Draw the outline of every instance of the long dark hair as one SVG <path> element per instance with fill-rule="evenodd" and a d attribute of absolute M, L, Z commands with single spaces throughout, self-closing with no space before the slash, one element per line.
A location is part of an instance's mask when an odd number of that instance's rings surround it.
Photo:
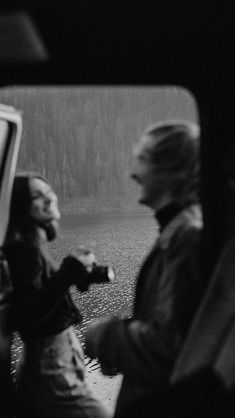
<path fill-rule="evenodd" d="M 48 181 L 42 176 L 36 172 L 21 172 L 16 174 L 13 185 L 11 201 L 9 221 L 5 241 L 5 246 L 12 242 L 18 239 L 22 239 L 27 237 L 33 240 L 36 236 L 36 228 L 35 223 L 31 217 L 30 214 L 31 197 L 30 190 L 30 180 L 34 178 L 38 178 L 42 180 L 48 184 Z"/>

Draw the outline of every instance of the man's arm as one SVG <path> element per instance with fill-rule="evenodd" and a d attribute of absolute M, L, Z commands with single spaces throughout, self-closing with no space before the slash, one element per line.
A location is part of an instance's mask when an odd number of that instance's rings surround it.
<path fill-rule="evenodd" d="M 114 319 L 102 321 L 96 325 L 88 332 L 86 342 L 86 350 L 88 355 L 98 358 L 105 373 L 112 374 L 119 372 L 134 375 L 140 374 L 145 379 L 167 379 L 172 368 L 177 353 L 181 346 L 185 333 L 194 313 L 201 291 L 198 260 L 199 236 L 199 231 L 185 231 L 175 242 L 174 247 L 170 249 L 166 259 L 165 281 L 172 284 L 171 298 L 169 297 L 166 315 L 170 316 L 169 320 L 161 323 L 157 313 L 147 322 L 135 319 L 129 320 Z"/>

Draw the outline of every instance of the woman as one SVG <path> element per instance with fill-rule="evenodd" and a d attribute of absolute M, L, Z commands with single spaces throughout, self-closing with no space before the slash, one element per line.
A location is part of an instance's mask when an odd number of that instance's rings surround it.
<path fill-rule="evenodd" d="M 84 376 L 85 367 L 83 350 L 75 334 L 73 324 L 81 321 L 81 315 L 72 300 L 69 291 L 70 285 L 75 284 L 81 292 L 86 291 L 89 285 L 89 275 L 87 267 L 94 262 L 93 254 L 77 256 L 71 255 L 64 258 L 59 269 L 48 254 L 47 246 L 48 242 L 56 238 L 60 216 L 57 201 L 57 197 L 46 180 L 38 174 L 32 173 L 17 175 L 14 182 L 10 214 L 10 219 L 4 249 L 8 262 L 14 288 L 11 319 L 14 327 L 19 331 L 25 347 L 23 358 L 18 369 L 18 388 L 20 407 L 23 416 L 37 418 L 74 418 L 101 418 L 111 416 L 108 412 L 91 394 L 87 387 Z"/>

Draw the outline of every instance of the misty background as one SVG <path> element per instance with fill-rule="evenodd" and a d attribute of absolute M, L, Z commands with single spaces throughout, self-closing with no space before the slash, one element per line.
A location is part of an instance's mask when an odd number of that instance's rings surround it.
<path fill-rule="evenodd" d="M 129 176 L 132 164 L 132 149 L 147 125 L 170 118 L 184 118 L 188 120 L 197 121 L 197 110 L 193 97 L 185 90 L 175 87 L 156 88 L 152 87 L 52 87 L 41 88 L 30 87 L 15 87 L 0 90 L 0 103 L 12 105 L 21 110 L 23 115 L 23 134 L 18 164 L 18 169 L 38 171 L 50 181 L 58 195 L 61 208 L 64 213 L 85 214 L 116 212 L 125 212 L 137 210 L 138 205 L 136 201 L 136 186 Z"/>

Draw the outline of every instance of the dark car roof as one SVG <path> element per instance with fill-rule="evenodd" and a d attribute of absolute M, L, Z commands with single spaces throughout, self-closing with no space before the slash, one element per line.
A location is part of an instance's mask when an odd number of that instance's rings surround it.
<path fill-rule="evenodd" d="M 233 17 L 233 2 L 214 1 L 212 5 L 202 1 L 195 2 L 162 0 L 152 1 L 119 2 L 112 0 L 84 0 L 67 2 L 63 0 L 52 2 L 45 1 L 35 2 L 25 1 L 7 1 L 0 6 L 1 16 L 13 17 L 14 13 L 25 14 L 32 23 L 23 24 L 20 32 L 20 23 L 9 23 L 9 27 L 18 31 L 18 47 L 20 43 L 20 37 L 24 38 L 29 50 L 30 41 L 26 42 L 27 34 L 43 60 L 48 57 L 45 73 L 41 74 L 34 72 L 34 83 L 131 83 L 173 83 L 197 85 L 202 76 L 209 81 L 218 75 L 219 71 L 229 70 L 229 58 L 233 49 L 234 32 Z M 26 48 L 11 48 L 15 54 L 16 67 L 20 65 L 20 59 L 16 55 L 21 53 L 25 71 L 21 74 L 15 73 L 15 81 L 28 82 L 26 68 Z M 6 44 L 16 40 L 6 34 L 6 23 L 4 23 L 5 38 L 1 43 L 1 55 Z M 46 50 L 34 40 L 37 34 Z M 31 61 L 35 64 L 35 54 L 31 53 Z M 12 69 L 15 62 L 11 57 Z M 35 28 L 31 32 L 30 25 Z"/>

